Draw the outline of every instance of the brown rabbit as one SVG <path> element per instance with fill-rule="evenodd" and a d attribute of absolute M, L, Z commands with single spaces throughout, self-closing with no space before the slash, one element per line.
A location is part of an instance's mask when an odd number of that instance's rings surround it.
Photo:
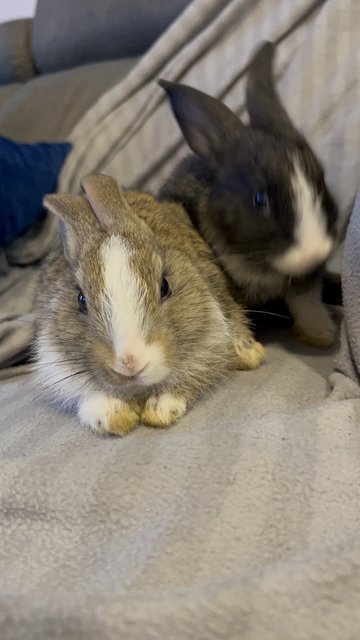
<path fill-rule="evenodd" d="M 37 346 L 37 362 L 40 378 L 54 398 L 76 411 L 81 423 L 96 431 L 125 435 L 140 422 L 157 427 L 167 427 L 183 415 L 205 389 L 218 382 L 233 368 L 248 369 L 257 367 L 265 357 L 263 347 L 252 337 L 243 309 L 235 303 L 228 291 L 226 279 L 214 261 L 212 252 L 192 226 L 183 208 L 176 203 L 159 203 L 152 195 L 120 191 L 114 178 L 98 175 L 85 178 L 82 183 L 86 196 L 52 195 L 45 198 L 46 207 L 61 218 L 62 244 L 45 265 L 39 290 L 39 312 Z"/>

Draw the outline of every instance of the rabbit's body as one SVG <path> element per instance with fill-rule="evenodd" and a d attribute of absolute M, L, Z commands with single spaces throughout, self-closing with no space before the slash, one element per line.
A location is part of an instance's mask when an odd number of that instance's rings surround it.
<path fill-rule="evenodd" d="M 263 357 L 263 349 L 252 337 L 243 311 L 230 296 L 225 278 L 213 259 L 212 252 L 193 227 L 186 213 L 179 205 L 158 202 L 150 195 L 134 193 L 121 194 L 114 180 L 105 176 L 92 176 L 83 182 L 88 199 L 78 196 L 49 196 L 46 205 L 63 219 L 63 244 L 46 263 L 39 289 L 39 313 L 37 349 L 39 375 L 54 397 L 77 411 L 80 421 L 95 430 L 123 435 L 141 421 L 154 426 L 169 426 L 192 405 L 203 390 L 218 382 L 232 369 L 257 367 Z"/>
<path fill-rule="evenodd" d="M 236 284 L 246 305 L 266 302 L 276 298 L 284 298 L 295 321 L 294 329 L 303 340 L 321 346 L 331 345 L 335 336 L 335 328 L 327 310 L 321 301 L 321 278 L 327 259 L 335 246 L 337 213 L 336 206 L 325 184 L 322 168 L 306 141 L 292 124 L 275 91 L 272 75 L 273 46 L 268 42 L 256 55 L 250 67 L 247 89 L 247 106 L 251 125 L 245 126 L 234 113 L 218 100 L 187 86 L 161 81 L 170 98 L 173 111 L 188 144 L 195 154 L 182 161 L 160 191 L 160 199 L 177 201 L 185 207 L 194 225 L 212 248 L 224 270 Z"/>

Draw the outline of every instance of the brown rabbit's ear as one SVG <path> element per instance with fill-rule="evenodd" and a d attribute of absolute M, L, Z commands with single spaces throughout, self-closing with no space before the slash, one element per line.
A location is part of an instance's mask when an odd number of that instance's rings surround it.
<path fill-rule="evenodd" d="M 200 91 L 188 86 L 174 83 L 159 79 L 159 85 L 165 89 L 170 100 L 173 112 L 188 145 L 193 152 L 200 156 L 217 160 L 229 143 L 233 141 L 244 126 L 236 115 L 220 101 Z"/>
<path fill-rule="evenodd" d="M 116 218 L 117 222 L 122 216 L 131 214 L 131 210 L 116 180 L 108 175 L 98 174 L 85 177 L 80 183 L 89 201 L 95 215 L 100 225 L 103 230 L 109 230 Z"/>
<path fill-rule="evenodd" d="M 50 211 L 58 216 L 61 222 L 60 227 L 61 234 L 64 246 L 64 252 L 67 258 L 71 260 L 75 259 L 78 252 L 77 245 L 79 240 L 84 239 L 84 234 L 88 234 L 96 225 L 94 214 L 89 203 L 81 196 L 69 194 L 52 194 L 46 196 L 43 201 L 44 206 Z"/>
<path fill-rule="evenodd" d="M 82 196 L 70 194 L 52 194 L 45 196 L 43 203 L 46 208 L 47 209 L 61 218 L 67 223 L 75 227 L 79 224 L 90 223 L 94 216 L 90 206 Z"/>
<path fill-rule="evenodd" d="M 265 41 L 256 52 L 250 63 L 249 68 L 246 92 L 246 104 L 251 124 L 255 128 L 259 128 L 274 134 L 294 138 L 301 138 L 300 134 L 293 125 L 281 102 L 276 90 L 273 75 L 273 63 L 275 48 L 273 43 Z"/>

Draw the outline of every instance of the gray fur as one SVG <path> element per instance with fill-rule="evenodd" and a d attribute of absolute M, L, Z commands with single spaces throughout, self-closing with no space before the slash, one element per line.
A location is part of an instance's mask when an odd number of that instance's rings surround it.
<path fill-rule="evenodd" d="M 246 100 L 251 123 L 248 127 L 239 122 L 236 126 L 233 114 L 220 102 L 188 87 L 160 81 L 167 92 L 175 116 L 188 144 L 198 154 L 187 157 L 175 170 L 160 191 L 160 199 L 176 200 L 184 205 L 196 227 L 214 250 L 222 266 L 240 289 L 242 297 L 248 304 L 261 303 L 274 298 L 285 297 L 294 290 L 303 290 L 318 282 L 325 265 L 320 263 L 312 271 L 293 277 L 282 274 L 272 266 L 272 259 L 288 250 L 294 242 L 295 217 L 291 176 L 294 158 L 298 159 L 304 173 L 321 200 L 328 234 L 335 238 L 337 213 L 335 203 L 326 186 L 321 165 L 302 135 L 296 130 L 279 99 L 274 86 L 272 71 L 274 47 L 271 43 L 265 43 L 254 57 L 249 69 Z M 266 215 L 253 206 L 254 193 L 267 190 L 271 204 L 271 215 Z M 209 129 L 207 151 L 199 153 L 197 124 L 201 120 L 199 110 L 202 110 L 201 139 Z M 202 141 L 202 150 L 207 147 Z M 215 149 L 213 140 L 218 142 Z"/>

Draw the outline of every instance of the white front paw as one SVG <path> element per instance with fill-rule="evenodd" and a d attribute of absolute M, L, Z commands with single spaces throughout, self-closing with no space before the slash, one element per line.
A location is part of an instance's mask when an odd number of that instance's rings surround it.
<path fill-rule="evenodd" d="M 312 346 L 327 347 L 331 346 L 335 340 L 337 331 L 334 323 L 328 311 L 325 306 L 319 305 L 306 317 L 296 318 L 293 329 L 294 334 L 298 336 L 302 341 Z"/>
<path fill-rule="evenodd" d="M 81 424 L 99 433 L 110 433 L 121 436 L 125 435 L 131 431 L 139 423 L 139 417 L 135 410 L 122 400 L 110 397 L 99 393 L 91 396 L 80 403 L 78 409 L 78 416 Z"/>
<path fill-rule="evenodd" d="M 177 397 L 170 393 L 164 393 L 158 396 L 151 396 L 146 403 L 142 414 L 141 415 L 141 421 L 145 424 L 156 427 L 168 427 L 179 419 L 186 412 L 187 404 L 185 399 L 181 397 Z"/>

